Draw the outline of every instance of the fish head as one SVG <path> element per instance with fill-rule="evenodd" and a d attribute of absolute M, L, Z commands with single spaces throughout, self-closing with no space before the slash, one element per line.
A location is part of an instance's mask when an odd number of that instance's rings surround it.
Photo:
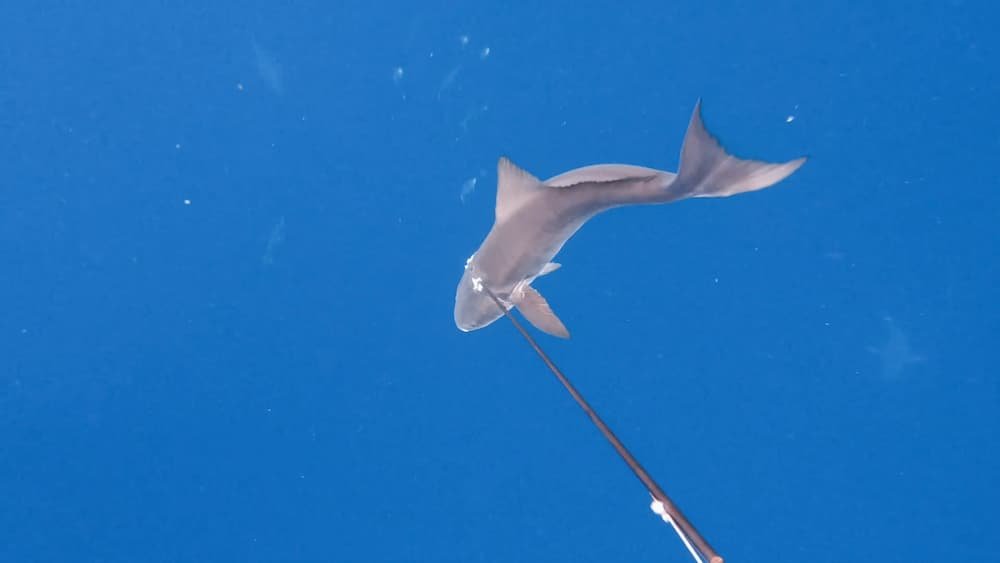
<path fill-rule="evenodd" d="M 465 270 L 456 291 L 456 295 L 454 315 L 456 326 L 461 330 L 467 332 L 482 328 L 492 323 L 504 314 L 492 299 L 484 290 L 484 286 L 487 282 L 481 271 L 476 267 L 474 256 L 467 261 Z M 505 300 L 505 295 L 494 290 L 498 298 L 509 308 L 509 304 Z"/>

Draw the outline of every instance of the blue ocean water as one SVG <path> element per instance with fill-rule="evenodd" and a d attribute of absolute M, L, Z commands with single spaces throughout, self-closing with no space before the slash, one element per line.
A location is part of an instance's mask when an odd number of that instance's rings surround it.
<path fill-rule="evenodd" d="M 982 1 L 944 2 L 750 2 L 520 3 L 219 2 L 127 3 L 19 2 L 0 7 L 0 511 L 0 561 L 132 562 L 139 561 L 689 561 L 681 543 L 648 508 L 649 497 L 506 320 L 467 335 L 453 323 L 454 292 L 464 264 L 493 222 L 497 157 L 504 154 L 541 178 L 593 162 L 625 162 L 674 170 L 690 111 L 701 97 L 708 126 L 737 155 L 774 160 L 811 155 L 801 171 L 774 188 L 733 198 L 614 210 L 589 222 L 559 254 L 563 269 L 535 283 L 574 334 L 568 342 L 542 336 L 542 342 L 603 416 L 727 561 L 998 561 L 1000 387 L 995 369 L 998 189 L 1000 77 L 996 6 Z"/>

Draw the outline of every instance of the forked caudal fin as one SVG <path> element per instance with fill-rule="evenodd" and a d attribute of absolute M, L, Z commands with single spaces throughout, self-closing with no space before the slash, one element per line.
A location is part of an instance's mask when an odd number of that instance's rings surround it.
<path fill-rule="evenodd" d="M 692 115 L 682 149 L 678 175 L 669 189 L 682 197 L 723 197 L 763 189 L 784 179 L 800 167 L 805 161 L 805 157 L 782 163 L 770 163 L 762 161 L 741 159 L 728 154 L 718 141 L 705 127 L 701 117 L 701 103 L 699 99 Z"/>

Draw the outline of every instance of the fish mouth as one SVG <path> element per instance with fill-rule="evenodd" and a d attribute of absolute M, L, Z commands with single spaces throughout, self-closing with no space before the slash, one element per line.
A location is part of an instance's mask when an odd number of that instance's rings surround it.
<path fill-rule="evenodd" d="M 479 327 L 473 323 L 465 322 L 456 317 L 455 322 L 456 326 L 460 331 L 465 332 L 471 332 L 481 327 Z"/>

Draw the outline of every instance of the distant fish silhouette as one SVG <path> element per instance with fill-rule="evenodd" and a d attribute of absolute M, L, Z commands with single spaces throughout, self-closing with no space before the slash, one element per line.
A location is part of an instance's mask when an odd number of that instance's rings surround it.
<path fill-rule="evenodd" d="M 880 357 L 882 377 L 888 380 L 894 380 L 899 378 L 906 367 L 911 364 L 924 362 L 924 358 L 915 352 L 911 347 L 908 337 L 896 324 L 890 315 L 882 318 L 887 323 L 888 333 L 885 343 L 878 347 L 868 347 L 868 351 Z"/>
<path fill-rule="evenodd" d="M 463 69 L 463 65 L 459 64 L 452 68 L 445 77 L 444 77 L 439 85 L 436 96 L 439 101 L 455 84 L 457 78 Z"/>
<path fill-rule="evenodd" d="M 272 228 L 269 234 L 264 253 L 261 257 L 261 262 L 266 266 L 274 265 L 274 256 L 277 249 L 285 240 L 285 218 L 282 214 L 277 223 Z"/>
<path fill-rule="evenodd" d="M 650 508 L 674 529 L 697 563 L 704 557 L 711 563 L 724 563 L 721 558 L 604 422 L 564 374 L 511 312 L 515 306 L 531 324 L 546 333 L 565 338 L 570 333 L 538 292 L 530 286 L 536 278 L 555 271 L 560 265 L 551 261 L 566 242 L 589 218 L 607 209 L 626 205 L 668 203 L 692 197 L 722 197 L 766 188 L 787 177 L 803 164 L 804 158 L 778 164 L 739 159 L 727 154 L 702 124 L 700 102 L 695 107 L 682 148 L 678 174 L 638 166 L 614 164 L 578 168 L 542 182 L 504 158 L 499 161 L 495 224 L 478 250 L 466 262 L 465 271 L 457 289 L 454 316 L 457 327 L 466 332 L 484 327 L 506 315 L 646 488 L 653 500 Z"/>
<path fill-rule="evenodd" d="M 259 77 L 263 80 L 274 93 L 280 96 L 284 93 L 284 71 L 282 66 L 274 55 L 262 46 L 252 37 L 252 45 Z"/>

